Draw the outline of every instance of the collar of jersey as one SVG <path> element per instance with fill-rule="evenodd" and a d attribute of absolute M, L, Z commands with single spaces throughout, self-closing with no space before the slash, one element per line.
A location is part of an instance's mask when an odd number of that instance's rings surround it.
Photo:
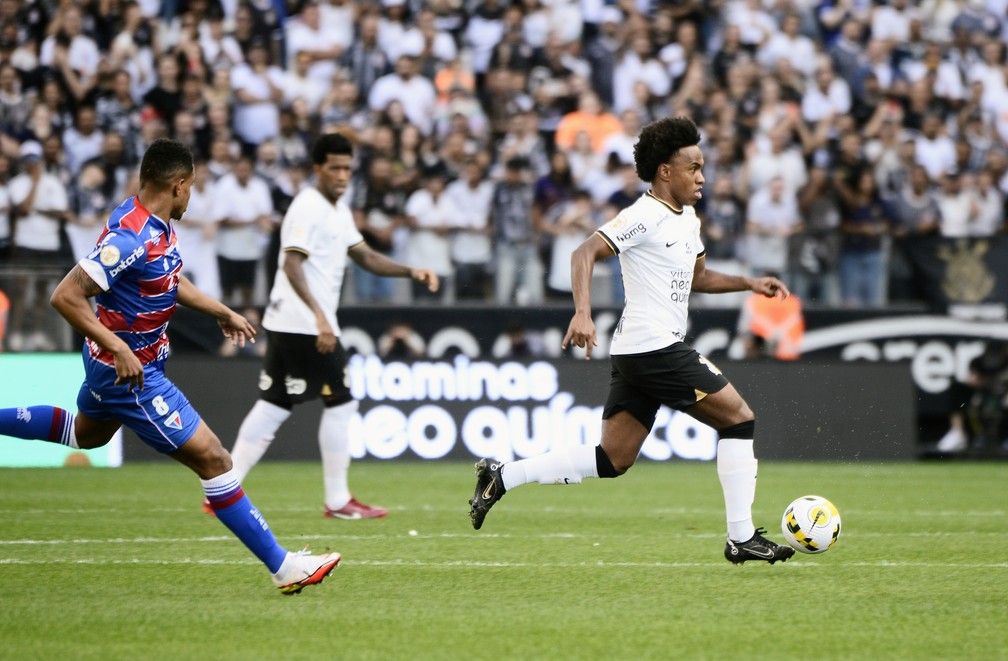
<path fill-rule="evenodd" d="M 665 206 L 671 211 L 676 214 L 682 214 L 684 209 L 675 209 L 672 205 L 656 196 L 650 188 L 646 193 L 647 195 Z"/>
<path fill-rule="evenodd" d="M 134 203 L 135 207 L 141 210 L 148 217 L 157 221 L 162 227 L 166 235 L 169 235 L 171 230 L 169 223 L 151 212 L 140 202 L 138 195 L 134 195 Z"/>

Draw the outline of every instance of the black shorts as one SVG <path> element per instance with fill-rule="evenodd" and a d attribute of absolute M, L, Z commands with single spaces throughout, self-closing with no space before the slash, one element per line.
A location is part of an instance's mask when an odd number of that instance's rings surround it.
<path fill-rule="evenodd" d="M 258 261 L 254 260 L 234 260 L 218 256 L 218 267 L 221 287 L 225 292 L 229 292 L 236 288 L 254 286 Z"/>
<path fill-rule="evenodd" d="M 714 365 L 684 342 L 677 342 L 663 349 L 639 354 L 611 355 L 611 379 L 609 392 L 603 413 L 603 419 L 607 419 L 624 409 L 650 430 L 653 425 L 657 411 L 662 404 L 678 410 L 683 410 L 699 401 L 702 397 L 722 390 L 729 382 Z"/>
<path fill-rule="evenodd" d="M 339 343 L 333 353 L 321 354 L 316 347 L 317 336 L 311 335 L 283 333 L 267 331 L 267 350 L 259 383 L 262 399 L 285 408 L 317 398 L 323 398 L 328 405 L 338 405 L 351 401 L 346 353 Z"/>

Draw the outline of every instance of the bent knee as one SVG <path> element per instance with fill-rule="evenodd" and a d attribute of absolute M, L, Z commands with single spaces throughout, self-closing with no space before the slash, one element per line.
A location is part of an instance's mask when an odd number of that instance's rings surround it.
<path fill-rule="evenodd" d="M 202 463 L 205 468 L 211 471 L 222 473 L 229 471 L 233 465 L 230 453 L 218 442 L 210 445 L 207 449 L 202 458 Z"/>
<path fill-rule="evenodd" d="M 97 421 L 78 414 L 74 422 L 74 439 L 80 449 L 87 450 L 103 447 L 108 444 L 120 427 L 119 422 Z"/>
<path fill-rule="evenodd" d="M 636 460 L 636 457 L 627 457 L 625 458 L 618 458 L 612 461 L 612 466 L 616 477 L 624 475 L 634 464 Z"/>
<path fill-rule="evenodd" d="M 105 446 L 111 440 L 111 436 L 85 435 L 87 436 L 78 436 L 76 440 L 78 447 L 83 450 L 89 450 L 99 448 Z"/>

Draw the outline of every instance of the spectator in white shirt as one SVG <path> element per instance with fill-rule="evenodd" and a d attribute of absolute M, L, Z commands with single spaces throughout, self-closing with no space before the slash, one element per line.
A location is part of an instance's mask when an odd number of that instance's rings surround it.
<path fill-rule="evenodd" d="M 39 64 L 58 70 L 73 96 L 78 100 L 82 100 L 95 85 L 97 73 L 102 56 L 95 41 L 82 32 L 82 9 L 74 3 L 66 3 L 62 8 L 54 21 L 59 27 L 57 31 L 49 36 L 42 42 L 39 54 Z"/>
<path fill-rule="evenodd" d="M 976 213 L 973 220 L 972 235 L 979 237 L 992 237 L 1002 232 L 1005 226 L 1004 210 L 1005 196 L 997 186 L 993 170 L 989 168 L 984 168 L 975 175 L 976 185 L 973 192 L 974 196 Z"/>
<path fill-rule="evenodd" d="M 406 259 L 409 263 L 420 264 L 436 273 L 445 285 L 444 291 L 451 290 L 452 270 L 450 234 L 457 215 L 450 198 L 445 195 L 446 174 L 443 169 L 435 167 L 425 172 L 422 177 L 423 185 L 408 198 L 405 208 L 406 224 L 410 231 L 406 241 Z M 414 301 L 444 299 L 442 292 L 431 292 L 426 284 L 413 281 L 412 294 Z"/>
<path fill-rule="evenodd" d="M 807 168 L 801 150 L 793 144 L 790 125 L 785 123 L 774 127 L 766 138 L 756 138 L 755 152 L 747 158 L 743 171 L 743 176 L 747 182 L 747 193 L 751 196 L 761 189 L 767 188 L 772 179 L 779 178 L 790 193 L 795 193 L 808 182 Z"/>
<path fill-rule="evenodd" d="M 60 265 L 60 222 L 67 218 L 69 209 L 68 190 L 59 178 L 47 172 L 42 161 L 42 146 L 36 141 L 26 141 L 19 146 L 21 173 L 12 179 L 8 186 L 12 215 L 15 220 L 12 241 L 14 263 L 21 267 L 21 272 L 33 274 L 18 276 L 13 289 L 9 345 L 12 350 L 53 350 L 55 346 L 44 330 L 50 307 L 46 303 L 55 284 L 55 280 L 34 275 L 33 271 Z"/>
<path fill-rule="evenodd" d="M 801 109 L 803 119 L 810 124 L 814 124 L 826 119 L 836 118 L 849 112 L 852 104 L 851 91 L 847 82 L 835 75 L 832 65 L 828 60 L 821 59 L 817 65 L 815 71 L 813 84 L 809 86 L 802 98 Z"/>
<path fill-rule="evenodd" d="M 77 111 L 75 124 L 63 132 L 63 142 L 65 157 L 65 163 L 72 175 L 77 175 L 85 162 L 101 154 L 104 135 L 97 127 L 96 109 L 90 105 L 81 105 Z"/>
<path fill-rule="evenodd" d="M 299 14 L 288 21 L 285 27 L 286 37 L 287 69 L 293 69 L 299 59 L 306 58 L 308 76 L 322 84 L 328 86 L 336 69 L 336 61 L 342 54 L 347 44 L 341 42 L 344 36 L 338 32 L 326 31 L 322 23 L 321 9 L 316 0 L 308 0 L 303 6 Z"/>
<path fill-rule="evenodd" d="M 317 114 L 319 108 L 329 89 L 329 82 L 324 84 L 311 75 L 311 57 L 303 50 L 295 56 L 293 67 L 286 74 L 284 85 L 284 100 L 286 104 L 292 104 L 299 99 L 305 103 L 308 111 L 313 115 Z"/>
<path fill-rule="evenodd" d="M 788 274 L 790 237 L 802 229 L 802 221 L 799 211 L 795 192 L 787 187 L 783 178 L 778 175 L 755 191 L 748 203 L 746 211 L 746 226 L 747 242 L 745 254 L 747 265 L 752 275 L 768 272 Z"/>
<path fill-rule="evenodd" d="M 216 246 L 223 299 L 234 301 L 237 306 L 248 306 L 253 304 L 253 294 L 259 262 L 263 254 L 268 235 L 273 223 L 273 205 L 268 185 L 260 178 L 253 175 L 253 161 L 248 155 L 242 155 L 234 163 L 232 172 L 221 177 L 216 186 L 213 216 L 219 223 Z"/>
<path fill-rule="evenodd" d="M 378 35 L 378 44 L 389 59 L 394 61 L 398 56 L 402 38 L 407 31 L 410 23 L 408 16 L 409 8 L 407 0 L 381 0 L 381 14 L 379 18 Z"/>
<path fill-rule="evenodd" d="M 449 202 L 455 213 L 454 224 L 455 228 L 451 238 L 451 256 L 455 273 L 455 298 L 484 301 L 488 300 L 491 277 L 490 265 L 492 257 L 489 220 L 494 184 L 485 175 L 485 166 L 475 157 L 466 162 L 462 176 L 449 184 L 445 190 L 444 196 Z"/>
<path fill-rule="evenodd" d="M 639 81 L 647 86 L 653 97 L 663 97 L 670 92 L 671 83 L 667 68 L 653 55 L 651 38 L 645 32 L 635 34 L 623 55 L 618 61 L 613 72 L 613 111 L 619 113 L 628 108 L 636 106 L 634 87 Z"/>
<path fill-rule="evenodd" d="M 778 59 L 786 59 L 791 63 L 792 67 L 806 76 L 811 76 L 816 60 L 816 50 L 814 42 L 808 37 L 800 33 L 801 19 L 798 14 L 788 13 L 782 20 L 780 31 L 775 31 L 760 48 L 756 56 L 758 63 L 768 70 L 774 70 Z"/>
<path fill-rule="evenodd" d="M 499 43 L 504 35 L 505 25 L 503 18 L 505 11 L 500 0 L 483 0 L 469 18 L 463 37 L 463 43 L 471 50 L 474 71 L 479 75 L 487 72 L 494 47 Z"/>
<path fill-rule="evenodd" d="M 417 53 L 423 65 L 422 69 L 425 75 L 432 77 L 441 66 L 455 59 L 458 53 L 455 42 L 449 33 L 437 28 L 436 15 L 431 9 L 423 9 L 418 13 L 415 25 L 404 31 L 392 55 L 393 61 L 400 53 Z"/>
<path fill-rule="evenodd" d="M 238 138 L 248 145 L 256 145 L 277 135 L 279 114 L 278 104 L 283 100 L 285 75 L 282 70 L 270 64 L 267 43 L 261 39 L 254 39 L 248 50 L 248 63 L 237 67 L 231 71 L 230 82 L 234 95 L 234 104 L 233 127 Z"/>
<path fill-rule="evenodd" d="M 334 43 L 342 47 L 344 51 L 352 45 L 355 37 L 354 30 L 356 20 L 355 11 L 356 3 L 349 0 L 322 0 L 319 4 L 322 30 L 332 39 Z"/>
<path fill-rule="evenodd" d="M 951 138 L 945 133 L 941 115 L 935 112 L 930 112 L 924 118 L 921 129 L 921 134 L 915 141 L 915 152 L 916 162 L 924 167 L 933 182 L 938 182 L 944 174 L 956 167 L 956 155 L 955 144 Z"/>
<path fill-rule="evenodd" d="M 183 272 L 201 291 L 214 298 L 219 300 L 221 293 L 219 270 L 216 254 L 215 239 L 217 231 L 217 224 L 214 213 L 216 189 L 205 161 L 199 161 L 195 163 L 194 176 L 189 204 L 182 219 L 174 219 L 173 224 L 177 237 L 178 248 L 183 260 Z"/>
<path fill-rule="evenodd" d="M 612 153 L 616 153 L 622 163 L 634 164 L 634 146 L 638 139 L 642 123 L 639 112 L 634 108 L 628 108 L 619 115 L 622 131 L 611 135 L 605 139 L 600 153 L 605 157 Z"/>
<path fill-rule="evenodd" d="M 873 8 L 871 12 L 871 33 L 873 38 L 887 41 L 892 45 L 906 41 L 910 35 L 910 25 L 911 19 L 917 16 L 917 10 L 909 6 L 908 0 L 891 0 Z"/>
<path fill-rule="evenodd" d="M 207 22 L 208 28 L 206 32 L 201 34 L 199 42 L 203 55 L 203 59 L 211 70 L 228 70 L 241 64 L 246 60 L 237 40 L 225 30 L 221 15 L 211 14 Z"/>
<path fill-rule="evenodd" d="M 392 100 L 398 100 L 410 122 L 419 128 L 424 135 L 429 135 L 433 127 L 433 121 L 437 105 L 437 96 L 433 83 L 428 79 L 418 74 L 418 63 L 414 53 L 400 54 L 396 62 L 395 72 L 381 77 L 375 83 L 368 96 L 368 106 L 372 111 L 383 112 Z"/>
<path fill-rule="evenodd" d="M 726 5 L 725 11 L 726 23 L 739 27 L 741 43 L 751 51 L 757 49 L 766 42 L 766 40 L 778 30 L 777 25 L 770 14 L 764 10 L 760 0 L 734 0 Z"/>

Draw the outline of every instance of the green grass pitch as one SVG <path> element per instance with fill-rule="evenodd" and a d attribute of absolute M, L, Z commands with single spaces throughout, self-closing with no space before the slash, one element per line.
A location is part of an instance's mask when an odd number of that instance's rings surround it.
<path fill-rule="evenodd" d="M 287 548 L 339 549 L 345 561 L 324 584 L 287 598 L 273 588 L 266 571 L 217 521 L 201 512 L 199 483 L 189 471 L 166 460 L 114 469 L 0 470 L 0 659 L 721 659 L 759 657 L 789 659 L 1008 659 L 1008 465 L 1001 463 L 802 464 L 762 462 L 754 514 L 779 542 L 781 514 L 790 499 L 810 493 L 827 496 L 840 508 L 844 527 L 836 547 L 821 556 L 798 555 L 784 564 L 732 566 L 723 559 L 723 506 L 714 464 L 640 464 L 619 480 L 592 480 L 570 487 L 531 485 L 511 492 L 494 508 L 480 532 L 471 530 L 466 511 L 475 480 L 471 464 L 357 462 L 350 473 L 356 496 L 391 508 L 384 521 L 337 521 L 321 517 L 321 479 L 318 464 L 264 463 L 246 479 L 246 489 Z"/>

